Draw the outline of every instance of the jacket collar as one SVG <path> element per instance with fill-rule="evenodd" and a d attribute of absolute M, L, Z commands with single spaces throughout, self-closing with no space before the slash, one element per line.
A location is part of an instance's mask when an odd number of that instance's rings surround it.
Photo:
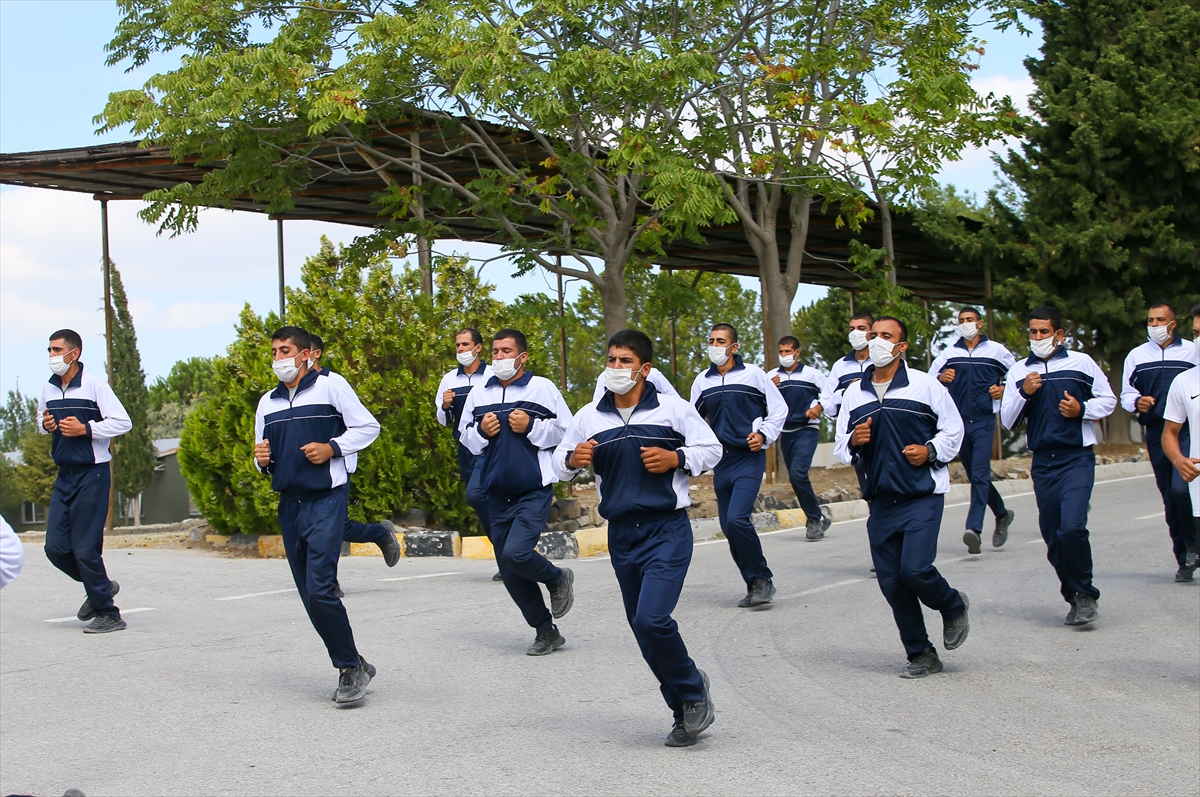
<path fill-rule="evenodd" d="M 954 345 L 957 347 L 964 349 L 968 349 L 965 338 L 961 337 L 958 340 Z M 981 333 L 977 336 L 979 342 L 976 344 L 977 346 L 986 342 L 989 340 L 987 336 Z"/>
<path fill-rule="evenodd" d="M 76 374 L 68 384 L 65 389 L 77 388 L 81 386 L 82 377 L 84 369 L 84 365 L 81 361 L 77 361 L 79 367 Z M 60 376 L 56 374 L 52 374 L 49 380 L 50 383 L 61 390 L 63 390 Z"/>
<path fill-rule="evenodd" d="M 1064 345 L 1060 345 L 1056 350 L 1045 362 L 1059 358 L 1064 358 L 1068 357 L 1068 351 Z M 1042 359 L 1031 353 L 1026 361 L 1026 365 L 1033 366 L 1042 361 Z"/>
<path fill-rule="evenodd" d="M 735 353 L 732 357 L 734 364 L 731 368 L 730 372 L 745 368 L 741 355 Z M 717 366 L 714 364 L 706 371 L 706 376 L 715 378 L 721 376 Z"/>
<path fill-rule="evenodd" d="M 520 376 L 507 386 L 526 386 L 531 379 L 533 375 L 527 368 Z M 494 375 L 487 381 L 485 386 L 490 387 L 494 386 L 498 387 L 502 387 L 499 378 Z"/>
<path fill-rule="evenodd" d="M 652 383 L 646 382 L 643 387 L 643 392 L 635 409 L 641 410 L 646 409 L 654 409 L 659 406 L 659 402 L 657 389 Z M 597 403 L 597 411 L 619 415 L 619 411 L 615 404 L 615 394 L 611 391 L 606 391 L 602 397 Z"/>
<path fill-rule="evenodd" d="M 457 375 L 461 377 L 472 377 L 481 374 L 487 367 L 487 363 L 478 358 L 480 366 L 476 371 L 475 374 L 466 374 L 465 367 L 460 364 L 457 369 Z"/>
<path fill-rule="evenodd" d="M 315 384 L 320 372 L 314 370 L 309 370 L 300 380 L 297 386 L 296 395 Z M 272 398 L 285 400 L 289 400 L 289 389 L 281 380 L 272 394 Z"/>
<path fill-rule="evenodd" d="M 906 361 L 902 359 L 898 368 L 887 390 L 889 391 L 894 388 L 902 388 L 908 386 L 909 380 Z M 870 394 L 872 397 L 876 397 L 875 390 L 871 383 L 876 368 L 872 363 L 864 372 L 860 384 L 860 389 Z"/>

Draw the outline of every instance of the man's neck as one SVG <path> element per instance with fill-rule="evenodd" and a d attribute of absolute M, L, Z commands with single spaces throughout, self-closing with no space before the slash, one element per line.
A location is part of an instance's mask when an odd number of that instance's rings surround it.
<path fill-rule="evenodd" d="M 61 378 L 61 383 L 64 387 L 70 384 L 80 371 L 79 361 L 77 360 L 72 362 L 68 370 Z"/>
<path fill-rule="evenodd" d="M 1174 334 L 1172 334 L 1161 344 L 1159 344 L 1160 349 L 1164 350 L 1174 343 Z"/>
<path fill-rule="evenodd" d="M 482 367 L 482 362 L 480 358 L 476 357 L 471 364 L 471 365 L 463 367 L 464 372 L 468 375 L 473 375 Z"/>
<path fill-rule="evenodd" d="M 290 390 L 294 390 L 300 383 L 309 371 L 309 370 L 306 364 L 305 366 L 301 367 L 299 374 L 293 382 L 289 383 L 284 383 L 285 387 Z"/>
<path fill-rule="evenodd" d="M 877 367 L 872 376 L 872 381 L 877 383 L 890 382 L 894 377 L 901 363 L 901 358 L 898 357 L 887 365 L 881 368 Z"/>
<path fill-rule="evenodd" d="M 506 388 L 507 387 L 512 384 L 523 376 L 525 372 L 523 366 L 522 366 L 512 378 L 508 380 L 499 380 L 502 387 Z"/>
<path fill-rule="evenodd" d="M 865 347 L 859 350 L 854 350 L 854 355 L 856 359 L 861 362 L 866 360 L 869 356 L 869 347 Z"/>
<path fill-rule="evenodd" d="M 968 339 L 964 337 L 963 339 L 966 347 L 968 350 L 972 350 L 979 344 L 980 340 L 980 335 L 976 334 L 973 338 Z"/>
<path fill-rule="evenodd" d="M 790 374 L 796 370 L 800 368 L 800 363 L 796 361 L 790 368 L 781 365 L 780 369 Z"/>
<path fill-rule="evenodd" d="M 723 376 L 729 372 L 733 368 L 736 363 L 734 355 L 730 355 L 723 365 L 718 365 L 717 368 L 718 372 Z"/>
<path fill-rule="evenodd" d="M 634 387 L 624 394 L 614 394 L 614 403 L 616 407 L 623 409 L 637 406 L 644 392 L 645 382 L 640 380 L 635 383 Z"/>

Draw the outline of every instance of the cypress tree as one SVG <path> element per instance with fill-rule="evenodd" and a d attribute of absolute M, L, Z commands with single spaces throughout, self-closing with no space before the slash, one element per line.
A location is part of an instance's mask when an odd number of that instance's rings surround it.
<path fill-rule="evenodd" d="M 113 305 L 113 390 L 129 415 L 133 425 L 131 431 L 114 442 L 113 482 L 116 490 L 126 499 L 134 499 L 150 482 L 156 462 L 156 453 L 150 436 L 149 423 L 149 394 L 140 360 L 135 329 L 119 270 L 111 265 L 111 286 Z"/>

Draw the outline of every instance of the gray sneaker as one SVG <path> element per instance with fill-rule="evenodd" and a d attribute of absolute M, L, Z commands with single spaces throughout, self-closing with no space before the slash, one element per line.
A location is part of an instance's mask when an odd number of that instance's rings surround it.
<path fill-rule="evenodd" d="M 1096 599 L 1084 593 L 1077 593 L 1075 603 L 1065 622 L 1069 625 L 1084 625 L 1093 622 L 1098 619 L 1098 608 Z"/>
<path fill-rule="evenodd" d="M 96 615 L 90 624 L 84 627 L 83 632 L 89 634 L 103 634 L 123 630 L 127 628 L 127 624 L 122 618 L 108 615 Z"/>
<path fill-rule="evenodd" d="M 372 666 L 360 655 L 360 664 L 355 667 L 343 668 L 339 670 L 339 684 L 334 699 L 337 704 L 344 704 L 356 702 L 365 698 L 367 686 L 375 675 L 376 669 Z"/>
<path fill-rule="evenodd" d="M 385 562 L 388 567 L 394 567 L 398 562 L 401 555 L 400 545 L 396 537 L 396 533 L 394 525 L 391 521 L 385 520 L 380 524 L 386 529 L 387 537 L 379 546 L 384 556 Z"/>
<path fill-rule="evenodd" d="M 687 732 L 683 720 L 679 720 L 674 725 L 664 744 L 669 747 L 681 747 L 692 746 L 696 744 L 698 740 L 698 734 L 692 734 Z"/>
<path fill-rule="evenodd" d="M 944 646 L 946 650 L 954 650 L 961 646 L 967 637 L 970 629 L 969 618 L 969 600 L 967 594 L 959 590 L 958 593 L 964 603 L 964 610 L 960 615 L 952 619 L 944 620 Z"/>
<path fill-rule="evenodd" d="M 545 656 L 562 647 L 565 643 L 565 639 L 555 626 L 550 628 L 536 633 L 535 641 L 526 651 L 527 655 L 532 656 Z"/>
<path fill-rule="evenodd" d="M 1015 517 L 1015 512 L 1011 510 L 1006 510 L 1004 514 L 996 518 L 992 541 L 992 547 L 997 548 L 1002 547 L 1008 539 L 1009 529 Z"/>
<path fill-rule="evenodd" d="M 551 604 L 551 615 L 556 619 L 561 618 L 572 609 L 574 599 L 573 590 L 573 571 L 569 568 L 561 567 L 563 576 L 558 585 L 549 589 Z"/>
<path fill-rule="evenodd" d="M 704 690 L 703 698 L 698 701 L 683 701 L 683 721 L 684 729 L 688 734 L 697 735 L 709 727 L 715 719 L 715 708 L 710 693 L 708 676 L 703 670 L 699 670 L 703 682 Z"/>
<path fill-rule="evenodd" d="M 911 659 L 899 676 L 904 679 L 918 679 L 943 671 L 943 666 L 934 648 L 930 648 Z"/>
<path fill-rule="evenodd" d="M 85 599 L 77 613 L 77 618 L 81 621 L 87 621 L 92 619 L 97 616 L 88 598 Z M 119 593 L 120 587 L 119 583 L 114 580 L 110 580 L 110 588 L 111 596 L 114 597 Z"/>
<path fill-rule="evenodd" d="M 772 603 L 776 590 L 771 579 L 755 579 L 752 583 L 749 597 L 751 606 L 758 606 Z"/>
<path fill-rule="evenodd" d="M 1175 576 L 1174 581 L 1178 583 L 1190 583 L 1194 581 L 1194 572 L 1196 568 L 1185 566 L 1179 567 Z"/>
<path fill-rule="evenodd" d="M 808 518 L 806 525 L 806 539 L 813 541 L 822 539 L 825 535 L 825 531 L 826 527 L 824 523 L 824 518 L 820 517 Z"/>
<path fill-rule="evenodd" d="M 981 534 L 978 530 L 967 529 L 963 536 L 963 541 L 967 546 L 969 554 L 981 554 Z"/>

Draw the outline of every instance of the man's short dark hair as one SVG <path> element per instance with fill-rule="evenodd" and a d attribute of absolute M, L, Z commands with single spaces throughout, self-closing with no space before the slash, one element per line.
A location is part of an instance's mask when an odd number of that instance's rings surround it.
<path fill-rule="evenodd" d="M 977 320 L 982 320 L 983 317 L 979 309 L 971 306 L 965 306 L 958 311 L 958 315 L 960 316 L 965 313 L 969 313 L 973 314 Z"/>
<path fill-rule="evenodd" d="M 1177 317 L 1177 313 L 1173 305 L 1165 301 L 1158 301 L 1148 305 L 1148 311 L 1156 309 L 1164 306 L 1170 313 L 1173 319 Z"/>
<path fill-rule="evenodd" d="M 738 335 L 735 327 L 726 323 L 717 323 L 711 328 L 711 332 L 724 331 L 729 333 L 731 343 L 735 343 L 738 342 Z"/>
<path fill-rule="evenodd" d="M 82 340 L 79 334 L 73 330 L 69 329 L 60 329 L 50 335 L 49 341 L 62 340 L 67 344 L 69 348 L 82 350 Z"/>
<path fill-rule="evenodd" d="M 1191 314 L 1193 318 L 1200 317 L 1200 305 L 1197 305 L 1192 308 Z"/>
<path fill-rule="evenodd" d="M 891 321 L 898 325 L 901 334 L 898 342 L 907 342 L 908 338 L 908 333 L 907 324 L 896 317 L 884 315 L 876 319 L 875 320 L 872 325 L 885 321 Z"/>
<path fill-rule="evenodd" d="M 503 328 L 495 333 L 493 337 L 493 343 L 499 340 L 510 339 L 515 342 L 519 353 L 523 353 L 527 352 L 527 340 L 525 334 L 518 330 L 509 328 Z"/>
<path fill-rule="evenodd" d="M 790 336 L 784 336 L 779 339 L 777 346 L 789 346 L 795 349 L 799 349 L 800 343 L 796 337 L 788 335 Z"/>
<path fill-rule="evenodd" d="M 1028 317 L 1027 321 L 1038 320 L 1046 320 L 1050 322 L 1054 331 L 1062 330 L 1062 324 L 1060 312 L 1055 308 L 1047 305 L 1042 305 L 1031 310 Z"/>
<path fill-rule="evenodd" d="M 272 341 L 291 341 L 299 350 L 312 349 L 311 335 L 301 327 L 288 325 L 276 329 L 272 334 Z"/>
<path fill-rule="evenodd" d="M 857 320 L 866 320 L 869 326 L 873 326 L 876 320 L 870 313 L 862 312 L 852 314 L 849 320 L 851 323 Z"/>
<path fill-rule="evenodd" d="M 625 329 L 614 334 L 608 341 L 608 348 L 624 348 L 632 352 L 639 360 L 641 364 L 652 363 L 653 353 L 653 345 L 651 339 L 641 331 L 630 329 Z"/>
<path fill-rule="evenodd" d="M 324 347 L 322 338 L 315 334 L 309 332 L 309 346 L 310 350 L 320 350 L 323 352 Z"/>
<path fill-rule="evenodd" d="M 456 337 L 465 333 L 470 335 L 473 345 L 480 345 L 483 341 L 481 333 L 478 329 L 469 327 L 461 328 L 457 334 L 456 332 Z"/>

